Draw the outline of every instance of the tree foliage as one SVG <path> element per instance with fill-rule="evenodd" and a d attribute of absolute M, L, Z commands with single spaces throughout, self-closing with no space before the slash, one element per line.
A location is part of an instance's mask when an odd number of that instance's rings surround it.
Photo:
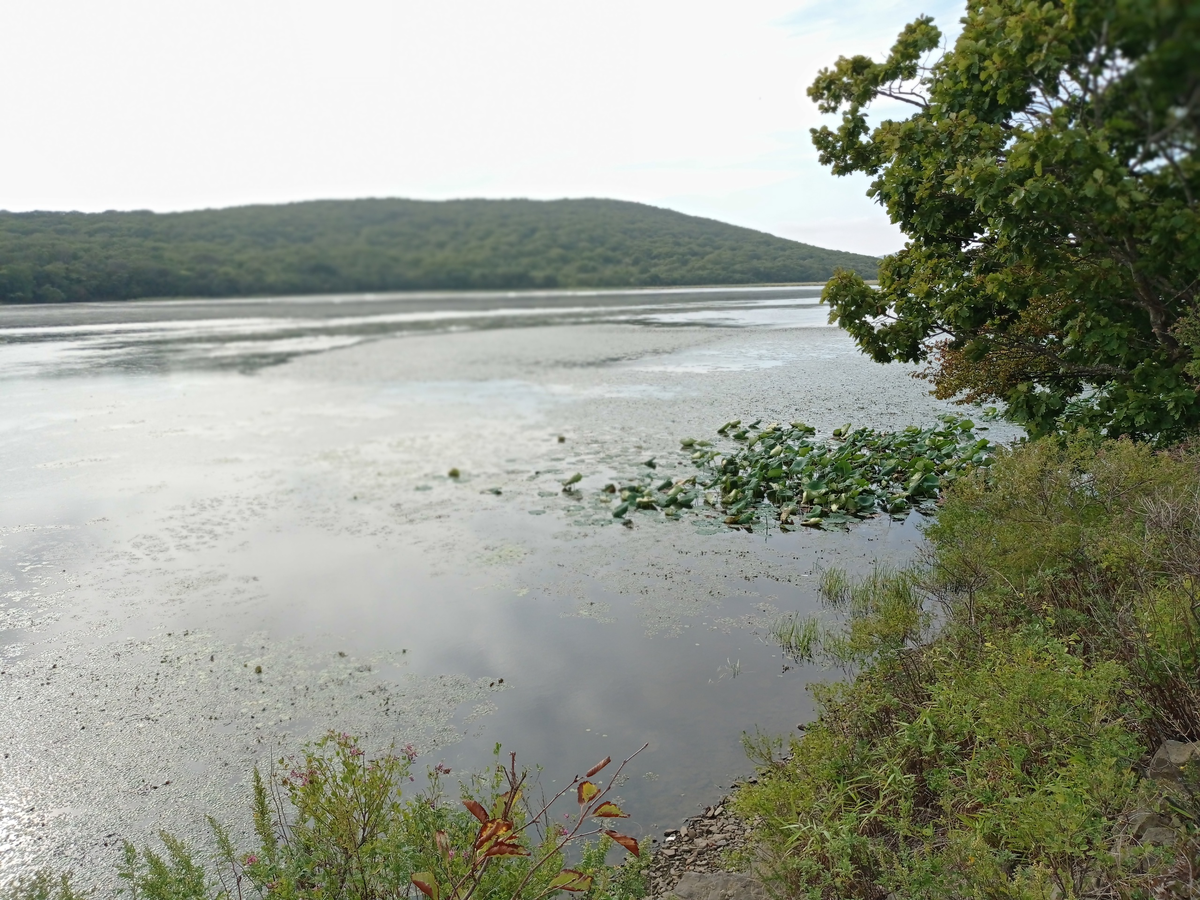
<path fill-rule="evenodd" d="M 823 112 L 841 114 L 840 124 L 812 131 L 821 158 L 837 175 L 860 171 L 875 176 L 870 191 L 909 238 L 905 248 L 881 263 L 879 291 L 870 290 L 855 273 L 838 273 L 824 292 L 834 317 L 876 361 L 923 361 L 939 395 L 1005 401 L 1010 416 L 1038 434 L 1066 427 L 1169 440 L 1200 425 L 1200 168 L 1195 157 L 1200 126 L 1200 6 L 1189 0 L 971 0 L 959 38 L 947 49 L 931 18 L 921 17 L 906 27 L 883 63 L 858 55 L 821 72 L 808 91 Z M 911 109 L 911 115 L 868 125 L 870 106 Z"/>
<path fill-rule="evenodd" d="M 314 202 L 165 214 L 142 212 L 0 214 L 0 302 L 90 301 L 175 296 L 205 297 L 437 289 L 495 289 L 770 283 L 826 280 L 839 265 L 874 279 L 878 259 L 818 248 L 747 229 L 640 204 L 607 200 L 427 202 L 395 199 Z"/>

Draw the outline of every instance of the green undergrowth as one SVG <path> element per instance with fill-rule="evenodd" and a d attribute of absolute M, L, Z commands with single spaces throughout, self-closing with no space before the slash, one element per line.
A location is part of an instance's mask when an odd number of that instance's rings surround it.
<path fill-rule="evenodd" d="M 832 898 L 1033 898 L 1175 896 L 1183 872 L 1196 865 L 1200 785 L 1163 785 L 1144 776 L 1147 757 L 1165 740 L 1200 741 L 1200 456 L 1193 449 L 1161 453 L 1126 441 L 1063 444 L 1046 441 L 997 452 L 993 467 L 962 476 L 947 491 L 937 521 L 927 528 L 928 558 L 900 571 L 881 567 L 864 579 L 827 571 L 821 587 L 830 610 L 823 617 L 781 619 L 774 634 L 788 655 L 842 668 L 848 680 L 814 687 L 821 715 L 789 748 L 761 735 L 745 742 L 760 768 L 759 782 L 739 790 L 735 811 L 755 823 L 753 860 L 780 896 Z M 1143 846 L 1133 832 L 1137 812 L 1163 813 L 1174 827 L 1174 842 Z"/>
<path fill-rule="evenodd" d="M 633 839 L 612 829 L 624 815 L 612 796 L 624 764 L 604 772 L 608 779 L 588 780 L 609 766 L 608 758 L 547 799 L 529 771 L 516 768 L 515 757 L 459 784 L 459 797 L 446 797 L 441 786 L 448 769 L 440 765 L 429 771 L 429 788 L 411 799 L 401 799 L 415 755 L 411 747 L 369 755 L 352 736 L 331 733 L 294 758 L 281 760 L 268 778 L 254 771 L 252 808 L 255 839 L 251 848 L 237 847 L 226 826 L 210 818 L 215 853 L 204 853 L 163 831 L 158 846 L 124 845 L 114 871 L 120 884 L 114 895 L 132 900 L 240 900 L 244 898 L 374 900 L 405 897 L 426 900 L 543 900 L 568 894 L 589 900 L 639 900 L 647 894 L 649 854 Z M 6 900 L 81 900 L 112 895 L 78 889 L 71 874 L 45 870 L 0 894 Z M 623 865 L 609 865 L 610 850 L 629 853 Z M 565 817 L 551 814 L 560 799 L 573 810 Z"/>

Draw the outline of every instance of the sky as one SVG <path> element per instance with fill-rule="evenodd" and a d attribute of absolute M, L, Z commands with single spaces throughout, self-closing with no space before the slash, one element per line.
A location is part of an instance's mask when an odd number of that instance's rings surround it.
<path fill-rule="evenodd" d="M 901 248 L 904 238 L 866 194 L 866 177 L 834 178 L 818 163 L 807 130 L 823 120 L 804 91 L 817 72 L 845 54 L 883 55 L 904 23 L 925 12 L 951 32 L 965 7 L 949 0 L 605 0 L 203 0 L 10 0 L 0 12 L 0 210 L 193 209 L 314 199 L 394 196 L 422 199 L 608 197 L 642 202 L 717 219 L 822 246 L 879 255 Z"/>

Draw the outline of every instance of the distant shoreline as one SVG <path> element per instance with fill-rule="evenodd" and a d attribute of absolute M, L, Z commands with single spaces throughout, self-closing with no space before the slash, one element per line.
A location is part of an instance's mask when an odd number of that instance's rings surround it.
<path fill-rule="evenodd" d="M 144 212 L 66 213 L 0 213 L 0 303 L 13 304 L 141 300 L 152 298 L 219 298 L 411 292 L 632 290 L 824 283 L 840 268 L 874 279 L 880 258 L 810 245 L 741 227 L 645 205 L 613 200 L 481 200 L 436 202 L 386 199 L 315 202 L 164 214 Z"/>
<path fill-rule="evenodd" d="M 122 305 L 137 303 L 229 303 L 287 301 L 296 302 L 322 302 L 390 300 L 482 299 L 516 297 L 543 298 L 560 297 L 611 297 L 623 295 L 666 295 L 728 291 L 785 290 L 791 288 L 822 287 L 826 281 L 771 283 L 682 285 L 634 287 L 576 287 L 560 289 L 510 289 L 416 290 L 274 294 L 256 294 L 221 297 L 195 296 L 164 296 L 140 297 L 123 300 L 99 300 L 48 302 L 13 302 L 0 299 L 0 307 L 59 307 L 73 303 L 91 305 L 107 304 Z M 877 284 L 872 279 L 867 284 Z"/>

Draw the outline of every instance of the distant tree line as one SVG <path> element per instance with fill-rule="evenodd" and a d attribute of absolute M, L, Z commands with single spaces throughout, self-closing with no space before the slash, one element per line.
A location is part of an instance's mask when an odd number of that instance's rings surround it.
<path fill-rule="evenodd" d="M 607 200 L 470 200 L 433 202 L 392 199 L 344 200 L 162 214 L 146 211 L 97 213 L 0 213 L 0 303 L 119 300 L 148 297 L 204 297 L 443 289 L 508 289 L 771 283 L 827 280 L 839 266 L 874 279 L 878 262 L 876 258 L 814 247 L 747 229 L 640 204 Z"/>

